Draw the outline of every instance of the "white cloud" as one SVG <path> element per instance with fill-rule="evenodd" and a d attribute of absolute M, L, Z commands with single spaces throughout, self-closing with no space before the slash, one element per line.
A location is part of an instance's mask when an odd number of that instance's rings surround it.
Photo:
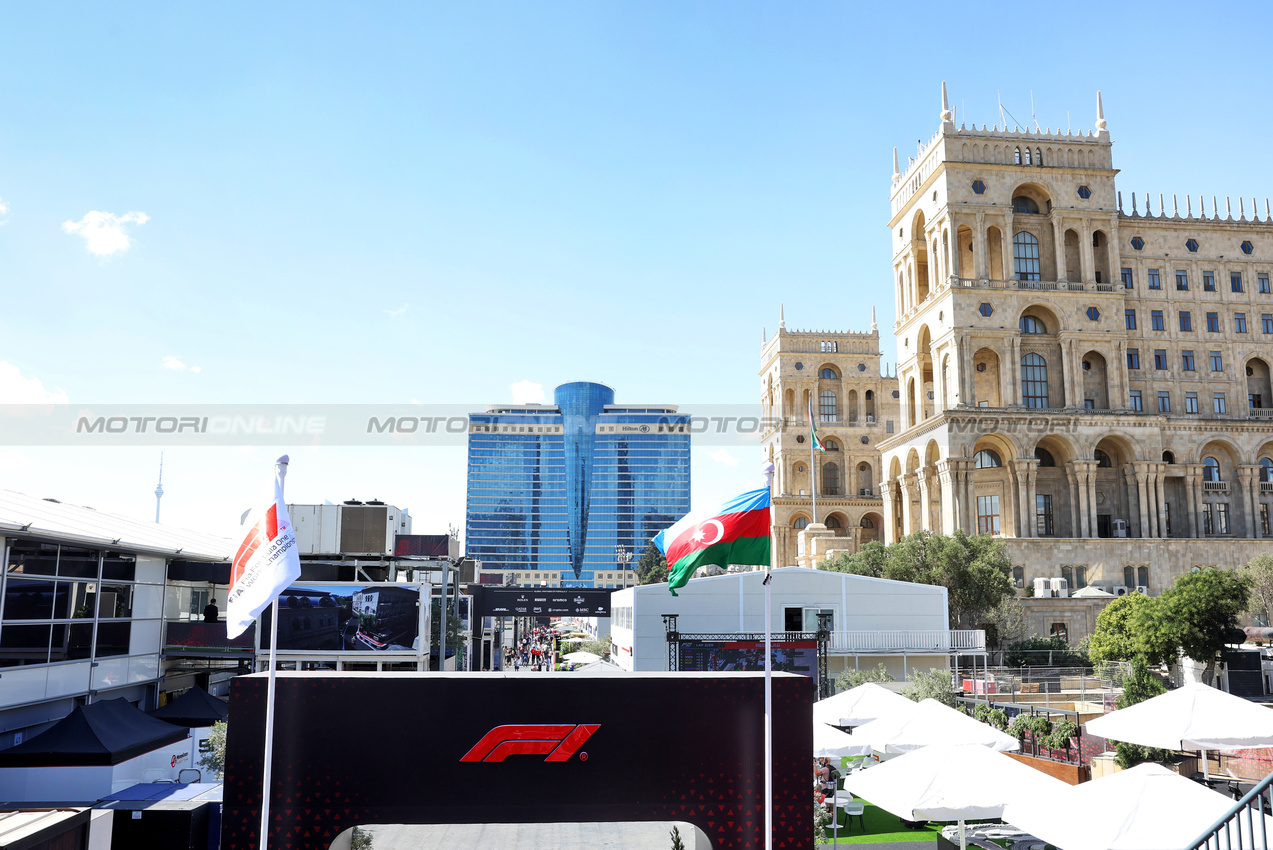
<path fill-rule="evenodd" d="M 69 402 L 66 393 L 60 389 L 47 390 L 38 378 L 24 378 L 17 367 L 4 361 L 0 361 L 0 403 L 11 404 L 65 404 Z"/>
<path fill-rule="evenodd" d="M 201 373 L 201 366 L 188 366 L 176 356 L 169 355 L 162 358 L 162 366 L 167 369 L 174 371 L 189 371 L 193 373 Z"/>
<path fill-rule="evenodd" d="M 707 452 L 707 456 L 712 460 L 717 463 L 731 468 L 738 467 L 740 462 L 738 458 L 734 457 L 728 450 L 722 449 L 719 449 Z"/>
<path fill-rule="evenodd" d="M 542 384 L 529 381 L 520 381 L 510 385 L 514 404 L 545 403 L 546 397 Z"/>
<path fill-rule="evenodd" d="M 128 250 L 132 243 L 124 225 L 132 224 L 143 225 L 149 220 L 149 216 L 141 212 L 129 212 L 122 216 L 100 211 L 89 211 L 79 222 L 67 221 L 63 223 L 62 228 L 66 233 L 83 237 L 88 251 L 99 256 L 108 256 Z"/>
<path fill-rule="evenodd" d="M 405 303 L 400 307 L 392 310 L 386 309 L 383 311 L 390 316 L 395 318 L 405 313 L 409 308 L 409 303 Z"/>
<path fill-rule="evenodd" d="M 9 208 L 5 202 L 0 198 L 0 216 L 3 216 L 7 214 L 9 210 Z M 0 219 L 0 225 L 7 223 L 7 219 Z"/>
<path fill-rule="evenodd" d="M 10 450 L 0 451 L 0 469 L 10 470 L 24 466 L 27 462 L 27 456 L 22 451 L 15 449 L 8 449 Z"/>

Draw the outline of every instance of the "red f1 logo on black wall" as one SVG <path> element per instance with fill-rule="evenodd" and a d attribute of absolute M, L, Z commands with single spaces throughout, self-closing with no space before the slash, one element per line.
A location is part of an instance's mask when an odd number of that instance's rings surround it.
<path fill-rule="evenodd" d="M 569 760 L 592 734 L 599 728 L 599 724 L 561 725 L 507 725 L 495 727 L 461 758 L 460 762 L 502 762 L 507 756 L 522 754 L 546 755 L 545 762 L 563 762 Z"/>

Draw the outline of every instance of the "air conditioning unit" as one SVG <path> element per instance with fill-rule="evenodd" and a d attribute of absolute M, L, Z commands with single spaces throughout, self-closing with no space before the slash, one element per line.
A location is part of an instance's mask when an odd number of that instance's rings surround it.
<path fill-rule="evenodd" d="M 871 414 L 866 414 L 865 420 L 869 424 L 873 424 L 875 421 L 875 416 Z"/>
<path fill-rule="evenodd" d="M 1115 538 L 1125 538 L 1128 536 L 1127 529 L 1127 522 L 1122 519 L 1114 519 L 1111 524 L 1112 526 L 1112 536 Z"/>
<path fill-rule="evenodd" d="M 1068 581 L 1064 578 L 1049 578 L 1051 594 L 1050 595 L 1057 598 L 1066 598 L 1069 596 Z"/>
<path fill-rule="evenodd" d="M 1041 577 L 1037 577 L 1033 580 L 1034 592 L 1034 597 L 1048 597 L 1052 596 L 1049 579 Z"/>
<path fill-rule="evenodd" d="M 861 496 L 872 496 L 873 494 L 872 488 L 861 488 L 859 494 Z"/>
<path fill-rule="evenodd" d="M 1149 597 L 1149 590 L 1148 586 L 1136 586 L 1134 591 Z"/>
<path fill-rule="evenodd" d="M 1119 584 L 1112 584 L 1107 587 L 1108 592 L 1120 597 L 1125 596 L 1131 591 L 1127 586 Z"/>

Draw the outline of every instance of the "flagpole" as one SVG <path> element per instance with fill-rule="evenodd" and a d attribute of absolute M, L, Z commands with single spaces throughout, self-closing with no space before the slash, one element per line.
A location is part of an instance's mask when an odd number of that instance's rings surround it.
<path fill-rule="evenodd" d="M 772 739 L 772 662 L 771 639 L 771 586 L 773 559 L 773 547 L 771 538 L 770 563 L 763 580 L 765 593 L 765 701 L 764 756 L 765 763 L 764 790 L 765 820 L 765 850 L 772 850 L 772 832 L 773 798 L 772 782 L 773 768 Z M 772 502 L 772 484 L 775 466 L 768 462 L 763 468 L 767 486 L 770 490 L 771 536 L 774 517 L 774 510 Z"/>
<path fill-rule="evenodd" d="M 271 618 L 265 737 L 262 788 L 262 802 L 260 828 L 260 850 L 268 850 L 268 831 L 270 807 L 270 792 L 272 767 L 276 674 L 276 657 L 278 614 L 278 597 L 274 598 L 271 609 Z"/>

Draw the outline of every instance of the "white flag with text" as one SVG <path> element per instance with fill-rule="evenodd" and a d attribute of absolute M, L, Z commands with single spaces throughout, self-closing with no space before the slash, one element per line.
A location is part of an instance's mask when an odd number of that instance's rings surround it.
<path fill-rule="evenodd" d="M 297 547 L 284 496 L 284 482 L 289 458 L 285 455 L 277 459 L 272 500 L 261 509 L 253 509 L 246 520 L 249 529 L 236 551 L 231 569 L 227 614 L 227 637 L 233 639 L 242 633 L 278 596 L 283 590 L 300 577 L 301 570 Z"/>

